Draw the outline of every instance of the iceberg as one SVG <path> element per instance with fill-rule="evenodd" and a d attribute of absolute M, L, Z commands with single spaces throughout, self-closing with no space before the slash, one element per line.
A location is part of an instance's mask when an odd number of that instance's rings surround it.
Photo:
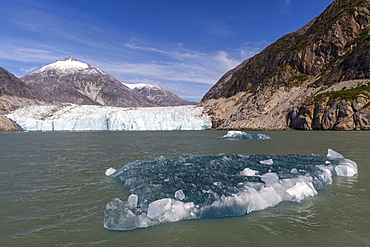
<path fill-rule="evenodd" d="M 227 134 L 221 137 L 218 138 L 223 139 L 251 139 L 264 140 L 271 139 L 271 137 L 267 135 L 263 134 L 256 133 L 254 134 L 250 134 L 245 132 L 239 131 L 228 131 Z"/>
<path fill-rule="evenodd" d="M 317 195 L 319 190 L 332 182 L 332 176 L 354 176 L 357 172 L 357 166 L 355 162 L 338 155 L 329 150 L 327 157 L 315 155 L 262 155 L 224 154 L 202 155 L 190 155 L 178 157 L 159 157 L 150 161 L 133 161 L 116 170 L 109 168 L 105 175 L 121 180 L 123 184 L 131 193 L 125 202 L 118 198 L 107 204 L 104 216 L 104 227 L 113 230 L 130 230 L 152 226 L 164 223 L 182 220 L 214 218 L 233 216 L 238 216 L 275 206 L 283 201 L 300 202 L 305 198 Z M 263 164 L 267 160 L 273 160 L 273 163 Z"/>
<path fill-rule="evenodd" d="M 203 108 L 192 105 L 188 106 L 162 107 L 134 108 L 125 108 L 101 106 L 85 105 L 64 104 L 56 106 L 31 106 L 19 109 L 8 115 L 7 116 L 19 124 L 25 131 L 102 131 L 107 130 L 118 131 L 123 130 L 127 131 L 146 130 L 205 130 L 211 128 L 211 118 L 203 113 Z"/>

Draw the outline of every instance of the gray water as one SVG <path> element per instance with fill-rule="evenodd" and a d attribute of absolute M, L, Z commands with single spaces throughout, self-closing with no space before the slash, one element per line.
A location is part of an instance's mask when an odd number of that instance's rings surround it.
<path fill-rule="evenodd" d="M 210 246 L 370 246 L 370 236 L 368 228 L 370 224 L 370 151 L 370 132 L 310 132 L 286 131 L 258 132 L 271 136 L 272 140 L 226 140 L 217 138 L 226 134 L 226 131 L 173 131 L 168 132 L 50 132 L 0 133 L 0 246 Z M 354 177 L 335 177 L 332 184 L 321 190 L 317 196 L 304 199 L 301 203 L 285 202 L 275 207 L 243 216 L 215 219 L 181 221 L 127 232 L 109 231 L 103 227 L 104 208 L 115 197 L 125 200 L 129 194 L 120 181 L 104 175 L 105 170 L 110 167 L 120 168 L 125 164 L 134 160 L 150 160 L 160 156 L 172 157 L 190 154 L 215 154 L 219 153 L 244 154 L 309 154 L 313 153 L 326 156 L 328 147 L 357 162 L 360 173 Z"/>

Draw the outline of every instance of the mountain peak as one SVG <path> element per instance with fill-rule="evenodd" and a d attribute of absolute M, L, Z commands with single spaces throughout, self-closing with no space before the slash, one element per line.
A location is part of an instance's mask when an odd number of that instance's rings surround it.
<path fill-rule="evenodd" d="M 66 58 L 62 61 L 79 61 L 77 59 L 72 56 L 70 56 Z"/>
<path fill-rule="evenodd" d="M 57 60 L 53 63 L 45 66 L 40 69 L 40 70 L 33 72 L 33 73 L 51 70 L 56 70 L 61 72 L 59 73 L 74 73 L 78 71 L 87 70 L 90 66 L 86 63 L 84 63 L 79 61 L 75 58 L 71 56 L 70 56 L 62 60 Z"/>

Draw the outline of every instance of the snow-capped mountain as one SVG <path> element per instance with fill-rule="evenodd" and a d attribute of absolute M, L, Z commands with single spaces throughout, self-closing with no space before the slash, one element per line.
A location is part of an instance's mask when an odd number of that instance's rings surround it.
<path fill-rule="evenodd" d="M 100 69 L 77 60 L 73 57 L 69 57 L 62 61 L 57 61 L 21 78 L 26 84 L 36 89 L 42 96 L 45 101 L 53 104 L 66 103 L 72 103 L 82 105 L 98 105 L 124 107 L 143 107 L 154 106 L 147 98 L 136 92 L 130 89 L 114 78 Z"/>
<path fill-rule="evenodd" d="M 159 106 L 170 106 L 191 105 L 195 105 L 196 103 L 185 100 L 181 98 L 175 94 L 159 86 L 141 83 L 137 84 L 125 84 L 126 86 L 148 98 L 151 102 Z"/>

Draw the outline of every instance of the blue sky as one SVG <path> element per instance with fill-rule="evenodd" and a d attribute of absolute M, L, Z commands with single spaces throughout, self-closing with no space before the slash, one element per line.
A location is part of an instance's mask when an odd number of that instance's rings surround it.
<path fill-rule="evenodd" d="M 0 66 L 21 77 L 57 60 L 62 60 L 66 57 L 73 56 L 79 60 L 100 68 L 124 83 L 146 83 L 160 85 L 188 100 L 199 101 L 202 97 L 217 81 L 222 75 L 246 59 L 261 51 L 282 36 L 298 29 L 319 15 L 333 0 L 226 0 L 61 0 L 0 0 L 0 45 Z"/>

